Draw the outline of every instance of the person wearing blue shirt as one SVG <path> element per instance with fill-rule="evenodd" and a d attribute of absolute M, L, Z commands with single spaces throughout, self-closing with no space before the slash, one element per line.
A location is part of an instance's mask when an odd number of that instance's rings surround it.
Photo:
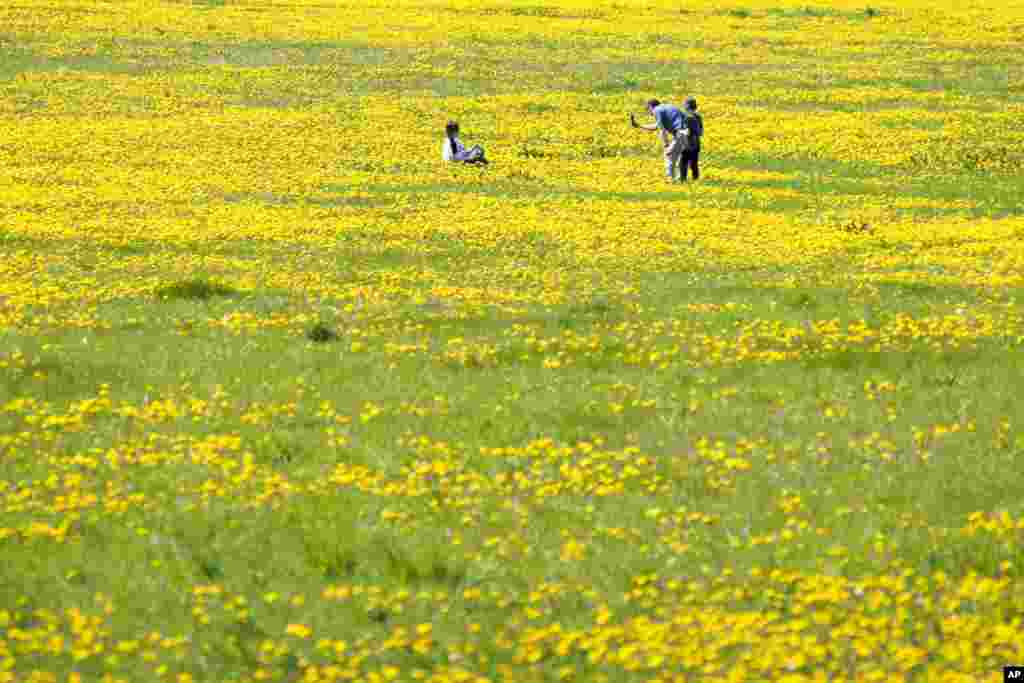
<path fill-rule="evenodd" d="M 670 103 L 662 103 L 656 99 L 650 99 L 647 103 L 647 110 L 656 122 L 652 124 L 638 124 L 634 115 L 630 113 L 630 122 L 633 127 L 645 130 L 659 132 L 664 148 L 665 168 L 668 181 L 673 182 L 676 176 L 675 172 L 677 165 L 681 170 L 679 181 L 685 181 L 685 170 L 680 162 L 687 145 L 687 137 L 684 133 L 686 118 L 682 110 Z"/>

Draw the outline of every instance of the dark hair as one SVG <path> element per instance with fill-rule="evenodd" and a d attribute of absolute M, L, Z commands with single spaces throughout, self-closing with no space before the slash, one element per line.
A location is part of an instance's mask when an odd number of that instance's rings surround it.
<path fill-rule="evenodd" d="M 451 119 L 446 125 L 445 130 L 446 134 L 450 135 L 459 131 L 459 123 Z"/>
<path fill-rule="evenodd" d="M 652 98 L 647 101 L 647 104 L 648 108 L 654 108 L 660 105 L 660 101 L 657 99 Z"/>

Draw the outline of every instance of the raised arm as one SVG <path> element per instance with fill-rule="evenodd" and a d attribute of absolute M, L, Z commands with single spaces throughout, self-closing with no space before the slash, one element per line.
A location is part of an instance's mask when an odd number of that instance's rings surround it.
<path fill-rule="evenodd" d="M 630 122 L 632 127 L 644 130 L 653 132 L 658 130 L 658 126 L 657 123 L 651 124 L 638 124 L 633 114 L 630 114 Z"/>

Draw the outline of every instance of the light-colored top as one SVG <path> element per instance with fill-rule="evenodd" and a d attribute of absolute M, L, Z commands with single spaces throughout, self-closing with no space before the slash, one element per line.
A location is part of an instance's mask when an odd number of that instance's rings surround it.
<path fill-rule="evenodd" d="M 469 157 L 469 153 L 457 136 L 452 138 L 446 137 L 443 142 L 442 153 L 442 157 L 444 161 L 464 161 Z M 454 142 L 454 151 L 453 149 Z"/>

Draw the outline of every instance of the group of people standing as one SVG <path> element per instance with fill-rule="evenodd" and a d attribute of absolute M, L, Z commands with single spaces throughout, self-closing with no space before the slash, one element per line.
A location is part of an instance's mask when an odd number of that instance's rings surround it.
<path fill-rule="evenodd" d="M 630 113 L 629 118 L 632 127 L 660 133 L 664 149 L 665 166 L 667 178 L 670 182 L 676 182 L 676 168 L 678 167 L 678 182 L 685 182 L 689 171 L 695 181 L 699 178 L 699 160 L 701 141 L 704 132 L 702 116 L 697 113 L 697 104 L 695 98 L 689 96 L 684 103 L 684 108 L 680 109 L 674 105 L 654 99 L 647 100 L 647 112 L 655 121 L 651 124 L 638 124 L 634 115 Z M 459 138 L 459 123 L 449 120 L 445 130 L 446 136 L 442 149 L 442 157 L 445 161 L 484 165 L 488 164 L 483 148 L 478 145 L 467 148 Z"/>

